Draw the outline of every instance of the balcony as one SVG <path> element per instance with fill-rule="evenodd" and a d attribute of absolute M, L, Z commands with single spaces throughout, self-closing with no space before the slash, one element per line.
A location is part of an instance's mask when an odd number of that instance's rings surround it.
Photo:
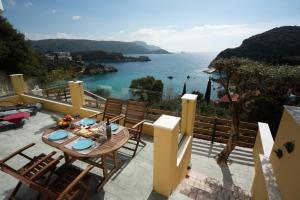
<path fill-rule="evenodd" d="M 299 117 L 299 108 L 293 107 L 286 107 L 279 129 L 276 140 L 272 140 L 267 124 L 259 123 L 257 135 L 253 147 L 236 147 L 230 156 L 231 164 L 219 167 L 214 158 L 223 148 L 222 138 L 213 143 L 208 140 L 192 137 L 194 133 L 195 105 L 195 96 L 187 96 L 182 101 L 182 113 L 181 118 L 172 116 L 164 115 L 154 122 L 150 120 L 144 126 L 142 139 L 147 143 L 145 147 L 141 146 L 135 157 L 131 158 L 126 150 L 122 148 L 118 151 L 118 155 L 125 163 L 118 172 L 114 174 L 98 194 L 93 188 L 89 194 L 89 199 L 165 199 L 169 196 L 169 199 L 248 199 L 281 199 L 295 199 L 299 193 L 295 187 L 299 181 L 293 174 L 299 173 L 299 169 L 293 168 L 285 177 L 284 173 L 292 166 L 299 166 L 299 148 L 295 147 L 294 152 L 286 153 L 283 144 L 291 140 L 295 145 L 299 140 Z M 83 105 L 82 86 L 80 82 L 69 82 L 71 102 L 61 102 L 25 93 L 22 75 L 11 76 L 13 88 L 16 94 L 0 98 L 0 102 L 6 102 L 43 103 L 43 110 L 39 111 L 36 116 L 30 117 L 22 128 L 6 131 L 0 133 L 0 158 L 29 143 L 35 142 L 36 146 L 28 154 L 33 155 L 42 152 L 47 153 L 54 150 L 41 141 L 41 135 L 45 129 L 55 125 L 51 115 L 61 116 L 66 113 L 79 114 L 83 117 L 96 113 L 95 109 L 88 108 Z M 17 181 L 6 174 L 0 172 L 0 199 L 7 199 Z M 27 188 L 23 187 L 18 195 L 27 199 L 34 198 L 36 194 Z M 273 150 L 284 149 L 283 159 L 279 159 Z M 93 175 L 94 183 L 97 183 L 99 170 L 93 169 Z M 25 161 L 16 159 L 12 164 L 17 166 Z M 183 137 L 178 137 L 179 128 L 185 133 Z M 76 161 L 76 165 L 83 166 L 82 162 Z M 166 158 L 170 158 L 171 162 L 166 162 Z M 191 163 L 191 170 L 186 169 Z M 168 140 L 173 142 L 161 143 Z M 168 175 L 168 170 L 173 173 Z M 280 194 L 281 190 L 286 192 Z"/>
<path fill-rule="evenodd" d="M 237 148 L 232 155 L 233 163 L 227 168 L 222 168 L 215 163 L 213 156 L 225 145 L 218 143 L 212 145 L 207 141 L 199 139 L 194 139 L 191 163 L 193 172 L 192 177 L 197 177 L 202 185 L 209 192 L 213 195 L 215 190 L 220 190 L 222 183 L 225 187 L 229 187 L 236 185 L 242 188 L 248 195 L 250 190 L 254 174 L 253 160 L 252 155 L 252 149 L 246 148 Z M 100 193 L 95 193 L 92 189 L 90 199 L 164 199 L 164 197 L 152 191 L 153 186 L 152 182 L 153 178 L 153 139 L 151 136 L 144 134 L 143 139 L 147 144 L 144 148 L 140 148 L 138 155 L 131 160 L 126 149 L 120 149 L 120 155 L 126 162 L 118 173 L 113 176 Z M 49 153 L 54 149 L 40 141 L 44 128 L 55 125 L 51 115 L 61 116 L 63 113 L 42 110 L 35 116 L 29 118 L 23 128 L 2 132 L 0 135 L 0 157 L 2 158 L 18 148 L 35 141 L 36 145 L 29 155 L 35 155 L 41 152 Z M 17 180 L 1 172 L 0 173 L 0 199 L 6 199 L 16 184 Z M 20 197 L 26 196 L 26 199 L 30 199 L 35 198 L 37 194 L 24 187 L 20 193 Z M 185 190 L 178 188 L 171 197 L 170 199 L 182 199 L 185 195 Z M 18 160 L 13 163 L 17 166 L 23 163 L 25 160 Z M 234 161 L 240 159 L 245 161 L 244 165 Z M 209 180 L 214 185 L 210 188 Z M 96 175 L 100 171 L 93 170 Z M 94 177 L 97 181 L 97 176 Z M 81 163 L 75 163 L 80 165 Z"/>

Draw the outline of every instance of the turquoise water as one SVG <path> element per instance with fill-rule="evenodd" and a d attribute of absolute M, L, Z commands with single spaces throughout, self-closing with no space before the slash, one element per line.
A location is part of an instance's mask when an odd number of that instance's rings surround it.
<path fill-rule="evenodd" d="M 79 79 L 84 81 L 85 89 L 93 91 L 98 88 L 104 88 L 110 90 L 110 95 L 116 98 L 127 99 L 129 95 L 128 89 L 132 80 L 138 78 L 146 76 L 152 76 L 163 81 L 164 85 L 164 96 L 175 96 L 182 93 L 183 86 L 185 81 L 187 82 L 187 93 L 197 89 L 203 93 L 205 92 L 209 76 L 209 75 L 201 71 L 209 65 L 209 64 L 216 55 L 215 53 L 182 53 L 178 54 L 174 54 L 160 55 L 162 54 L 146 55 L 152 60 L 148 62 L 138 62 L 116 63 L 109 63 L 117 68 L 118 72 L 114 73 L 110 73 L 88 76 L 83 76 Z M 212 91 L 212 98 L 215 99 L 216 95 L 214 91 Z M 173 79 L 168 79 L 167 76 L 173 76 Z M 186 78 L 190 75 L 190 79 Z M 212 89 L 216 86 L 212 85 Z"/>

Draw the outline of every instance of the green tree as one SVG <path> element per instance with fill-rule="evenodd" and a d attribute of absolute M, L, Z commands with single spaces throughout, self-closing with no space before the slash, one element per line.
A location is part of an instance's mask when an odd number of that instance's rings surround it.
<path fill-rule="evenodd" d="M 239 139 L 240 134 L 239 132 L 240 116 L 243 110 L 247 109 L 247 106 L 251 105 L 252 102 L 263 99 L 269 102 L 276 102 L 279 104 L 283 104 L 284 100 L 288 98 L 288 92 L 292 87 L 296 90 L 300 90 L 300 88 L 294 88 L 300 85 L 300 66 L 274 66 L 252 61 L 245 59 L 231 58 L 229 59 L 219 59 L 214 61 L 212 65 L 219 73 L 219 77 L 216 81 L 223 86 L 226 94 L 228 96 L 232 120 L 232 125 L 229 139 L 227 144 L 217 158 L 218 163 L 226 163 L 230 154 L 235 147 Z M 231 98 L 232 92 L 239 95 L 237 102 L 233 102 Z M 300 91 L 295 91 L 296 94 Z"/>
<path fill-rule="evenodd" d="M 46 69 L 40 66 L 40 60 L 38 55 L 31 47 L 28 41 L 26 41 L 24 35 L 16 30 L 4 17 L 0 15 L 0 70 L 4 70 L 7 74 L 18 73 L 22 73 L 26 75 L 33 76 L 41 76 L 45 75 Z"/>
<path fill-rule="evenodd" d="M 138 97 L 140 101 L 144 101 L 157 102 L 161 100 L 162 96 L 163 88 L 163 84 L 161 80 L 157 80 L 152 76 L 146 76 L 148 77 L 144 77 L 132 80 L 131 83 L 130 87 L 130 91 L 133 96 Z"/>
<path fill-rule="evenodd" d="M 207 86 L 204 98 L 207 103 L 210 103 L 211 93 L 211 78 L 209 78 L 207 85 Z"/>

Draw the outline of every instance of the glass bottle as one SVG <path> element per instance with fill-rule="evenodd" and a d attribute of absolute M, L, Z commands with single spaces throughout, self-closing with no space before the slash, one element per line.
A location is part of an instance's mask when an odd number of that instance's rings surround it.
<path fill-rule="evenodd" d="M 106 134 L 108 139 L 111 138 L 111 126 L 108 118 L 107 117 L 106 128 Z"/>

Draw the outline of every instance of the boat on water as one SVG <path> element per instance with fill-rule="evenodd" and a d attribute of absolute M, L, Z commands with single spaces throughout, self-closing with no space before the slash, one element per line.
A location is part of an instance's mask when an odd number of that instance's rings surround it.
<path fill-rule="evenodd" d="M 209 74 L 211 74 L 213 73 L 217 70 L 215 68 L 207 68 L 202 71 Z"/>

